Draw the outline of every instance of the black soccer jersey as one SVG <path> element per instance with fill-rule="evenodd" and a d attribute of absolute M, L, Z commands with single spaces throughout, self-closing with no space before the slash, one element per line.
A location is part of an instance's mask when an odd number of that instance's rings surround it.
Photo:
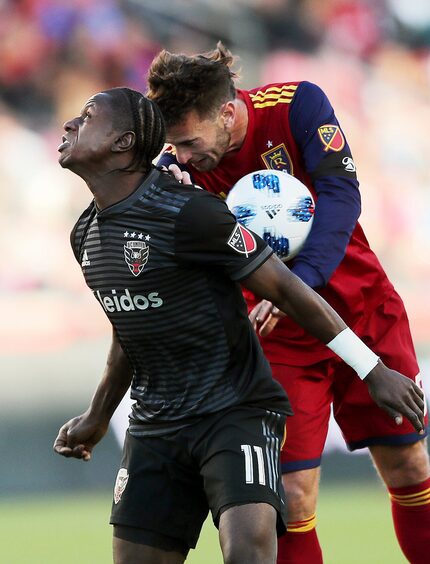
<path fill-rule="evenodd" d="M 169 174 L 154 169 L 136 191 L 127 198 L 98 212 L 93 202 L 81 216 L 72 232 L 71 241 L 75 255 L 81 266 L 86 282 L 110 320 L 133 369 L 131 396 L 136 402 L 131 413 L 130 432 L 135 435 L 155 435 L 175 430 L 200 417 L 234 405 L 253 404 L 285 413 L 291 412 L 284 390 L 272 378 L 270 369 L 249 321 L 238 281 L 247 277 L 271 255 L 272 251 L 262 240 L 237 223 L 225 204 L 217 197 L 204 191 L 177 183 Z"/>

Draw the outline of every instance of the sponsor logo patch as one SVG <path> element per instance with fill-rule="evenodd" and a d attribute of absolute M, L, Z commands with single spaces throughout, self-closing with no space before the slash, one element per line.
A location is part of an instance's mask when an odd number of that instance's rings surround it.
<path fill-rule="evenodd" d="M 341 151 L 345 144 L 345 140 L 341 131 L 339 127 L 335 125 L 330 124 L 326 124 L 318 128 L 318 133 L 321 140 L 324 146 L 324 151 L 328 151 L 331 150 L 337 152 Z"/>
<path fill-rule="evenodd" d="M 107 295 L 103 295 L 100 290 L 94 290 L 93 292 L 105 311 L 108 313 L 118 312 L 143 311 L 150 308 L 157 308 L 163 306 L 163 299 L 160 297 L 158 292 L 151 292 L 147 295 L 139 294 L 132 294 L 128 288 L 125 288 L 122 292 L 115 289 L 110 290 L 111 293 Z"/>
<path fill-rule="evenodd" d="M 256 242 L 251 232 L 248 231 L 244 226 L 237 223 L 234 229 L 227 242 L 227 244 L 240 254 L 245 254 L 247 258 L 250 253 L 252 253 L 256 250 L 257 246 Z"/>
<path fill-rule="evenodd" d="M 342 160 L 342 164 L 343 164 L 346 171 L 349 172 L 354 172 L 356 171 L 356 167 L 354 162 L 352 158 L 350 157 L 344 157 Z"/>
<path fill-rule="evenodd" d="M 128 472 L 126 468 L 120 468 L 118 472 L 114 488 L 114 504 L 118 504 L 127 485 L 129 477 Z"/>
<path fill-rule="evenodd" d="M 288 152 L 284 143 L 283 143 L 262 154 L 261 157 L 265 164 L 266 168 L 275 170 L 284 171 L 288 172 L 289 174 L 293 174 L 293 164 Z"/>
<path fill-rule="evenodd" d="M 91 265 L 88 255 L 87 250 L 84 250 L 82 257 L 81 267 L 90 266 L 90 263 Z"/>

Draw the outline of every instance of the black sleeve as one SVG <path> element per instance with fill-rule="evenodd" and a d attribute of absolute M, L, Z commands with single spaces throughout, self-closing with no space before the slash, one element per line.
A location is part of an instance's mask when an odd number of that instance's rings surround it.
<path fill-rule="evenodd" d="M 238 281 L 246 278 L 269 258 L 274 251 L 259 237 L 237 222 L 225 203 L 215 195 L 202 191 L 197 191 L 182 209 L 177 218 L 175 228 L 175 253 L 177 260 L 223 268 L 231 279 Z"/>

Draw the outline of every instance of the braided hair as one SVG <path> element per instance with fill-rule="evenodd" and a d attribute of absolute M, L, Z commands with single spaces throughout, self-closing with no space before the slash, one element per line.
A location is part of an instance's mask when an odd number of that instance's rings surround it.
<path fill-rule="evenodd" d="M 102 92 L 108 95 L 113 112 L 113 127 L 120 131 L 134 131 L 136 138 L 135 149 L 133 158 L 126 170 L 133 171 L 147 171 L 152 167 L 152 162 L 161 151 L 165 142 L 166 129 L 163 117 L 157 104 L 147 98 L 139 92 L 126 87 L 117 87 Z"/>

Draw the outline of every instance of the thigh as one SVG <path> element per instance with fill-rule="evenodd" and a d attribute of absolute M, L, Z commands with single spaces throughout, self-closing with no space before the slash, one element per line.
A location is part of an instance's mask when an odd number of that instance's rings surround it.
<path fill-rule="evenodd" d="M 124 533 L 121 536 L 123 540 L 140 544 L 148 544 L 157 548 L 182 551 L 195 546 L 203 523 L 208 513 L 207 502 L 198 468 L 188 454 L 187 443 L 182 431 L 166 437 L 133 437 L 128 433 L 125 440 L 123 457 L 115 485 L 111 517 L 111 523 Z M 154 535 L 148 537 L 148 530 Z"/>
<path fill-rule="evenodd" d="M 207 420 L 203 432 L 195 444 L 193 454 L 199 462 L 201 475 L 204 481 L 204 488 L 215 523 L 218 527 L 220 513 L 231 507 L 252 504 L 264 503 L 273 506 L 278 514 L 277 526 L 280 533 L 284 533 L 286 520 L 285 509 L 285 501 L 281 478 L 279 457 L 285 429 L 285 415 L 258 408 L 241 406 L 219 414 Z"/>
<path fill-rule="evenodd" d="M 161 549 L 127 540 L 114 536 L 113 543 L 113 558 L 114 564 L 181 564 L 185 561 L 186 555 L 173 551 L 166 551 Z"/>
<path fill-rule="evenodd" d="M 277 548 L 276 524 L 277 516 L 275 509 L 270 505 L 263 503 L 257 503 L 231 507 L 223 512 L 220 517 L 219 528 L 220 545 L 225 562 L 238 562 L 250 564 L 257 563 L 275 563 Z"/>
<path fill-rule="evenodd" d="M 332 398 L 332 381 L 329 376 L 330 360 L 326 360 L 310 366 L 298 366 L 272 365 L 273 377 L 280 382 L 286 391 L 295 414 L 287 419 L 287 435 L 282 451 L 281 460 L 283 473 L 319 467 L 327 434 Z"/>
<path fill-rule="evenodd" d="M 375 404 L 368 392 L 366 384 L 350 368 L 340 361 L 334 361 L 334 414 L 350 450 L 376 445 L 404 445 L 414 443 L 422 438 L 405 418 L 401 426 L 397 425 L 393 419 Z M 373 312 L 370 317 L 363 319 L 355 331 L 375 353 L 379 355 L 386 365 L 400 372 L 420 384 L 419 370 L 412 341 L 408 320 L 402 302 L 395 292 L 388 300 Z"/>

